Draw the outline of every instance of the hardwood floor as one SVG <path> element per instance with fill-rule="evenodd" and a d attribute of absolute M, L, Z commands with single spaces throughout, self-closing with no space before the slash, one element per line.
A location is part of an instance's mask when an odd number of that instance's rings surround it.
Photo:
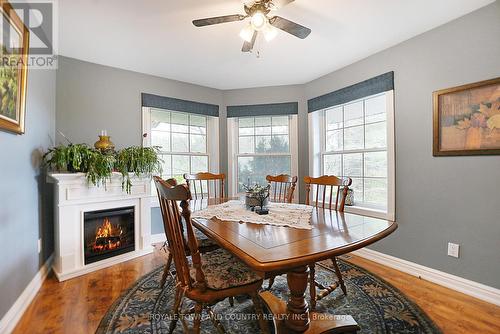
<path fill-rule="evenodd" d="M 408 297 L 421 307 L 438 326 L 445 333 L 490 334 L 500 333 L 500 307 L 438 285 L 359 257 L 353 256 L 349 261 L 362 267 L 384 279 L 399 289 Z"/>
<path fill-rule="evenodd" d="M 59 283 L 53 274 L 46 280 L 36 297 L 20 321 L 13 333 L 94 333 L 102 317 L 114 301 L 133 283 L 140 277 L 166 261 L 166 255 L 159 249 L 152 254 L 83 276 Z M 495 334 L 500 333 L 500 307 L 479 300 L 437 285 L 358 257 L 353 256 L 349 261 L 361 266 L 383 278 L 398 288 L 423 309 L 445 333 L 468 333 Z"/>
<path fill-rule="evenodd" d="M 152 254 L 148 255 L 101 270 L 59 283 L 52 272 L 43 284 L 39 292 L 15 329 L 13 333 L 25 334 L 44 333 L 69 333 L 73 334 L 82 333 L 94 333 L 97 328 L 102 317 L 115 300 L 135 282 L 140 277 L 166 262 L 167 257 L 163 251 L 157 250 Z"/>

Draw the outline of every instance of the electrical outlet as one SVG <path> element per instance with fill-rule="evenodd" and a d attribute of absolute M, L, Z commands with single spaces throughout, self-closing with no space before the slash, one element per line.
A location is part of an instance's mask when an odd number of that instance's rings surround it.
<path fill-rule="evenodd" d="M 38 240 L 38 252 L 40 255 L 42 248 L 42 240 L 40 237 Z"/>
<path fill-rule="evenodd" d="M 455 257 L 455 258 L 459 258 L 459 249 L 460 245 L 458 244 L 452 243 L 448 243 L 448 256 Z"/>

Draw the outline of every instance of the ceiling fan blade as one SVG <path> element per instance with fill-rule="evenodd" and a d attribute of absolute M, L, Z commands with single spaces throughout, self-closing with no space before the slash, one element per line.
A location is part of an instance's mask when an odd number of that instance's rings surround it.
<path fill-rule="evenodd" d="M 235 15 L 230 15 L 215 17 L 207 18 L 203 19 L 193 20 L 193 24 L 197 27 L 201 27 L 211 25 L 225 23 L 229 22 L 240 21 L 246 18 L 246 16 L 238 14 L 233 14 Z"/>
<path fill-rule="evenodd" d="M 245 41 L 242 48 L 242 52 L 248 52 L 252 51 L 258 34 L 258 31 L 254 31 L 252 38 L 250 42 Z"/>
<path fill-rule="evenodd" d="M 288 20 L 278 16 L 274 16 L 274 17 L 270 19 L 270 21 L 271 25 L 275 27 L 291 34 L 299 38 L 304 39 L 311 33 L 310 29 L 294 22 Z"/>
<path fill-rule="evenodd" d="M 271 4 L 273 5 L 270 7 L 272 10 L 276 10 L 285 6 L 292 2 L 296 1 L 294 0 L 272 0 Z"/>

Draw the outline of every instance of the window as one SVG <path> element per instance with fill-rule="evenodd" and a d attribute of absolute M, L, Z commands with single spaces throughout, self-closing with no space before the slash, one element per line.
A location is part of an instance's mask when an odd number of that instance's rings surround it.
<path fill-rule="evenodd" d="M 145 108 L 144 115 L 145 133 L 149 134 L 146 141 L 145 145 L 158 146 L 160 149 L 160 156 L 163 161 L 162 166 L 162 178 L 174 178 L 180 183 L 184 183 L 183 175 L 186 173 L 194 173 L 210 171 L 215 173 L 218 169 L 218 125 L 217 127 L 218 119 L 216 117 L 150 108 Z"/>
<path fill-rule="evenodd" d="M 353 182 L 351 187 L 354 191 L 355 207 L 389 213 L 393 211 L 394 164 L 393 148 L 394 144 L 392 91 L 391 91 L 332 107 L 318 112 L 322 121 L 316 123 L 322 128 L 321 148 L 319 156 L 321 174 L 351 177 Z"/>
<path fill-rule="evenodd" d="M 246 117 L 229 119 L 232 123 L 233 134 L 230 138 L 233 147 L 234 165 L 232 169 L 234 172 L 233 180 L 234 186 L 232 187 L 233 193 L 244 193 L 243 184 L 253 183 L 266 184 L 266 176 L 270 174 L 274 175 L 283 174 L 296 175 L 296 152 L 295 137 L 296 120 L 296 116 L 260 116 L 258 117 Z"/>

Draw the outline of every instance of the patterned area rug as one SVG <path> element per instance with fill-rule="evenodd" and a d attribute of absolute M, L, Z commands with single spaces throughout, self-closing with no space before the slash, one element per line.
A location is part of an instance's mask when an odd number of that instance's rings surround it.
<path fill-rule="evenodd" d="M 317 304 L 317 312 L 339 315 L 351 314 L 361 327 L 360 333 L 442 333 L 419 307 L 409 300 L 398 290 L 380 278 L 349 262 L 338 261 L 349 293 L 345 297 L 339 288 Z M 164 267 L 159 267 L 140 279 L 110 307 L 97 329 L 97 333 L 149 333 L 153 334 L 168 333 L 170 311 L 173 305 L 175 286 L 173 278 L 168 280 L 163 290 L 159 288 L 159 283 Z M 249 298 L 243 296 L 236 298 L 233 308 L 226 299 L 213 307 L 216 314 L 228 333 L 260 333 L 259 327 L 254 315 L 253 304 Z M 276 280 L 271 291 L 282 298 L 287 298 L 287 285 L 285 276 L 279 276 Z M 330 284 L 335 274 L 317 266 L 316 276 L 319 281 Z M 211 321 L 207 317 L 202 320 L 202 333 L 215 333 L 216 331 Z M 183 333 L 183 328 L 179 320 L 175 333 Z M 187 300 L 183 303 L 185 310 L 193 305 Z"/>

